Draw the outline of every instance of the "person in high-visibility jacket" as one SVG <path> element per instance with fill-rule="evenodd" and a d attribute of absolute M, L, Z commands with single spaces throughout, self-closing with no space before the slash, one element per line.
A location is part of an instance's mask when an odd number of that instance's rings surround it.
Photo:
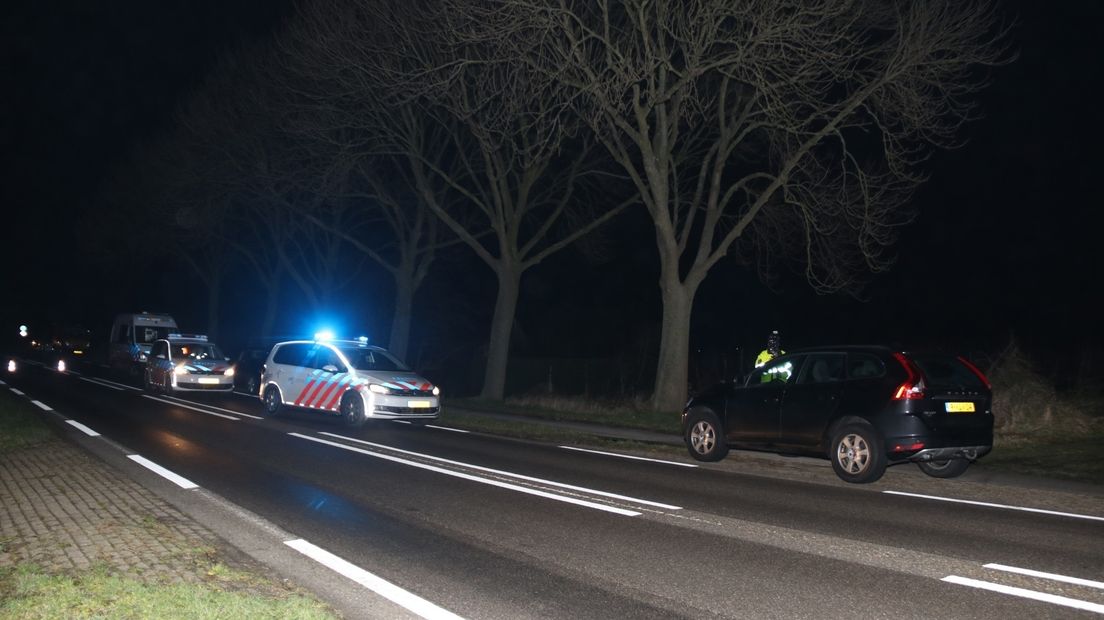
<path fill-rule="evenodd" d="M 780 336 L 778 331 L 774 329 L 768 338 L 767 348 L 760 352 L 755 361 L 755 368 L 761 367 L 776 357 L 785 353 L 781 348 Z"/>

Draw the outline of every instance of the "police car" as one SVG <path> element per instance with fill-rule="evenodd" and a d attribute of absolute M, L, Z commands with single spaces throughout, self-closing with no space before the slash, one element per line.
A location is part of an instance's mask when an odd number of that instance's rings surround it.
<path fill-rule="evenodd" d="M 404 420 L 417 424 L 436 419 L 440 413 L 439 388 L 411 370 L 381 347 L 368 345 L 366 340 L 331 340 L 323 337 L 312 341 L 305 340 L 281 342 L 274 346 L 262 368 L 260 396 L 267 416 L 277 416 L 286 406 L 340 415 L 348 425 L 359 426 L 369 419 Z"/>
<path fill-rule="evenodd" d="M 208 341 L 206 335 L 190 335 L 171 333 L 166 338 L 154 341 L 150 348 L 144 371 L 144 385 L 147 390 L 159 390 L 167 393 L 190 390 L 197 391 L 229 391 L 233 389 L 235 369 L 217 345 Z"/>

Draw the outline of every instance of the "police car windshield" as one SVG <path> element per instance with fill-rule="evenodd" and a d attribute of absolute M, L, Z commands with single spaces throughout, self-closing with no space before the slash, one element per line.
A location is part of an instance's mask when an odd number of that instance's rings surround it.
<path fill-rule="evenodd" d="M 408 371 L 407 367 L 401 362 L 380 349 L 352 347 L 342 347 L 341 351 L 355 369 L 369 371 Z"/>
<path fill-rule="evenodd" d="M 220 349 L 215 345 L 207 343 L 173 343 L 171 347 L 173 360 L 223 360 L 224 357 Z"/>

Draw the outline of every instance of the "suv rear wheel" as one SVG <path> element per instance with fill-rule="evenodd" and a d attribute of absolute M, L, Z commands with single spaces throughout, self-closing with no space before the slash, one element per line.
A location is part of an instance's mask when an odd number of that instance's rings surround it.
<path fill-rule="evenodd" d="M 947 460 L 918 462 L 919 468 L 927 475 L 938 478 L 954 478 L 963 474 L 969 467 L 970 461 L 966 459 L 951 459 Z"/>
<path fill-rule="evenodd" d="M 873 427 L 865 423 L 850 423 L 839 428 L 833 436 L 829 456 L 836 474 L 844 481 L 852 483 L 869 483 L 880 479 L 884 474 L 887 464 L 884 448 L 877 432 Z"/>
<path fill-rule="evenodd" d="M 709 462 L 722 460 L 728 454 L 728 448 L 720 422 L 716 415 L 708 411 L 696 411 L 690 413 L 687 422 L 685 436 L 685 441 L 690 454 L 696 460 Z"/>
<path fill-rule="evenodd" d="M 275 417 L 280 414 L 282 407 L 282 397 L 278 387 L 271 385 L 265 390 L 263 411 L 266 417 Z"/>

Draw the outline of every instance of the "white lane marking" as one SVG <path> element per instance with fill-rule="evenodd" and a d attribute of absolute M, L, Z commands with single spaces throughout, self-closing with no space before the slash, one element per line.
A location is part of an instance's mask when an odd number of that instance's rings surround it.
<path fill-rule="evenodd" d="M 439 467 L 366 450 L 340 443 L 292 432 L 289 435 L 382 459 L 476 482 L 559 501 L 626 516 L 639 516 L 641 513 L 594 502 L 586 501 L 499 481 L 454 471 Z"/>
<path fill-rule="evenodd" d="M 211 405 L 205 403 L 169 396 L 164 396 L 162 397 L 170 400 L 193 404 L 215 410 L 260 420 L 264 417 L 244 413 L 234 410 L 222 408 L 217 406 Z"/>
<path fill-rule="evenodd" d="M 67 369 L 66 374 L 68 374 L 80 377 L 81 375 L 82 374 L 76 371 L 68 370 Z"/>
<path fill-rule="evenodd" d="M 691 468 L 698 468 L 696 464 L 685 463 L 645 457 L 608 452 L 562 445 L 558 447 L 563 449 L 608 456 L 627 459 L 645 461 L 684 467 Z"/>
<path fill-rule="evenodd" d="M 66 422 L 71 425 L 77 428 L 83 432 L 87 435 L 93 437 L 101 435 L 90 428 L 76 421 L 67 419 Z"/>
<path fill-rule="evenodd" d="M 9 387 L 9 390 L 13 393 L 20 396 L 25 396 L 25 393 L 15 388 L 13 388 Z"/>
<path fill-rule="evenodd" d="M 1104 521 L 1104 517 L 1032 508 L 1000 504 L 970 500 L 966 500 L 927 495 L 885 490 L 883 493 L 895 495 L 965 504 L 1004 509 L 1068 517 L 1099 521 Z"/>
<path fill-rule="evenodd" d="M 7 385 L 4 381 L 0 380 L 0 386 L 3 386 Z"/>
<path fill-rule="evenodd" d="M 996 592 L 1078 609 L 1104 614 L 1104 605 L 1061 596 L 1038 592 L 1031 590 L 951 575 L 943 578 L 942 581 Z"/>
<path fill-rule="evenodd" d="M 93 377 L 96 381 L 115 386 L 125 389 L 135 391 L 141 392 L 141 389 L 129 385 L 123 384 L 98 377 Z"/>
<path fill-rule="evenodd" d="M 99 380 L 88 378 L 83 377 L 79 377 L 80 380 L 87 382 L 92 383 L 99 386 L 104 387 L 118 391 L 124 391 L 122 388 L 116 387 L 103 382 Z"/>
<path fill-rule="evenodd" d="M 405 450 L 381 444 L 369 442 L 355 438 L 327 432 L 320 432 L 320 434 L 343 439 L 379 448 L 402 453 L 417 457 L 514 478 L 581 492 L 673 510 L 681 510 L 682 507 L 641 499 L 553 481 L 471 464 L 420 453 Z"/>
<path fill-rule="evenodd" d="M 985 568 L 1021 574 L 1023 575 L 1068 583 L 1083 586 L 1100 589 L 1104 589 L 1104 582 L 1096 581 L 1022 568 L 993 563 L 983 565 Z"/>
<path fill-rule="evenodd" d="M 468 430 L 449 427 L 439 426 L 438 425 L 426 424 L 425 427 L 427 428 L 431 428 L 459 433 L 471 433 Z"/>
<path fill-rule="evenodd" d="M 240 421 L 240 418 L 194 407 L 186 404 L 144 394 L 142 397 L 170 405 L 182 407 L 202 413 L 235 421 Z"/>
<path fill-rule="evenodd" d="M 137 454 L 127 455 L 129 459 L 134 461 L 167 479 L 173 482 L 184 489 L 189 489 L 198 488 L 198 485 L 183 477 Z"/>
<path fill-rule="evenodd" d="M 313 544 L 301 539 L 285 541 L 285 544 L 336 572 L 412 612 L 423 618 L 435 620 L 463 620 L 459 616 L 365 570 Z"/>
<path fill-rule="evenodd" d="M 47 405 L 37 400 L 31 400 L 31 403 L 37 406 L 45 411 L 53 411 L 53 409 Z"/>

